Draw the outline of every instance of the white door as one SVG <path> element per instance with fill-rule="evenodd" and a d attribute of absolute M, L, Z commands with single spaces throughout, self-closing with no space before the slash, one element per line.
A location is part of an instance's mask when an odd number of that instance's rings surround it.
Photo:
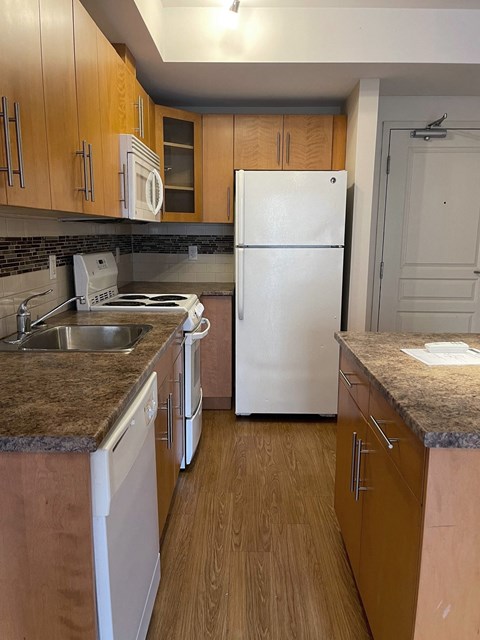
<path fill-rule="evenodd" d="M 410 138 L 410 130 L 392 130 L 390 140 L 390 172 L 387 185 L 383 253 L 383 276 L 380 286 L 380 300 L 378 318 L 378 331 L 458 332 L 476 332 L 480 330 L 479 285 L 480 259 L 479 255 L 480 207 L 480 130 L 460 130 L 449 130 L 446 138 L 428 140 Z"/>
<path fill-rule="evenodd" d="M 236 225 L 235 240 L 237 245 L 286 246 L 344 245 L 346 190 L 346 171 L 237 171 L 236 176 Z"/>
<path fill-rule="evenodd" d="M 236 293 L 236 414 L 265 413 L 293 413 L 333 415 L 337 412 L 338 345 L 334 338 L 334 332 L 339 329 L 340 321 L 343 257 L 343 249 L 281 248 L 249 248 L 236 250 L 237 270 Z"/>

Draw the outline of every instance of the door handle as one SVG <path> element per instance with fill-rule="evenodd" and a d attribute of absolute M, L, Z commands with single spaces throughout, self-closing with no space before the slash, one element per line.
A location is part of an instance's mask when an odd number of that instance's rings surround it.
<path fill-rule="evenodd" d="M 123 198 L 120 199 L 120 202 L 124 204 L 124 208 L 128 210 L 128 198 L 127 175 L 127 171 L 126 164 L 122 164 L 122 171 L 118 172 L 120 173 L 118 174 L 123 176 L 122 182 L 123 184 Z"/>
<path fill-rule="evenodd" d="M 25 189 L 24 170 L 23 150 L 22 139 L 21 127 L 20 112 L 20 107 L 18 102 L 14 102 L 14 117 L 13 121 L 15 122 L 16 139 L 18 159 L 19 167 L 18 171 L 12 172 L 19 174 L 20 182 L 20 187 Z"/>
<path fill-rule="evenodd" d="M 355 477 L 356 457 L 357 437 L 357 433 L 353 431 L 352 436 L 352 440 L 351 463 L 350 487 L 350 491 L 352 494 L 355 490 Z"/>
<path fill-rule="evenodd" d="M 90 182 L 90 189 L 91 201 L 94 202 L 95 200 L 94 176 L 93 153 L 92 146 L 89 142 L 88 147 L 89 170 Z"/>
<path fill-rule="evenodd" d="M 230 218 L 230 210 L 231 206 L 230 205 L 230 187 L 227 187 L 227 219 L 229 222 Z"/>
<path fill-rule="evenodd" d="M 391 421 L 382 420 L 378 420 L 372 415 L 370 415 L 370 419 L 377 430 L 377 431 L 386 445 L 389 450 L 393 449 L 394 443 L 399 441 L 397 438 L 389 438 L 385 433 L 381 427 L 381 425 L 391 423 Z"/>
<path fill-rule="evenodd" d="M 280 132 L 277 132 L 277 163 L 280 167 L 280 162 L 281 158 L 280 156 L 281 136 Z"/>
<path fill-rule="evenodd" d="M 289 164 L 290 160 L 290 137 L 291 139 L 290 133 L 287 133 L 286 148 L 286 161 L 287 165 Z"/>
<path fill-rule="evenodd" d="M 13 176 L 11 152 L 11 145 L 9 124 L 10 120 L 8 112 L 8 100 L 6 96 L 2 96 L 2 110 L 0 115 L 3 119 L 4 139 L 6 159 L 6 167 L 0 167 L 0 172 L 7 172 L 7 182 L 9 187 L 13 187 Z"/>
<path fill-rule="evenodd" d="M 244 249 L 241 248 L 237 248 L 237 307 L 238 319 L 243 322 L 244 316 Z"/>

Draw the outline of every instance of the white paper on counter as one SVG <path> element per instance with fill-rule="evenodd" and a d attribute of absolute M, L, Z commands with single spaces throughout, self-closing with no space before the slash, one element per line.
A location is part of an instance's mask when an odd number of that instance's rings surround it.
<path fill-rule="evenodd" d="M 431 366 L 437 366 L 442 365 L 447 366 L 458 365 L 462 366 L 467 365 L 480 365 L 480 353 L 469 351 L 461 353 L 432 353 L 424 349 L 401 349 L 401 351 L 415 358 L 425 364 Z"/>

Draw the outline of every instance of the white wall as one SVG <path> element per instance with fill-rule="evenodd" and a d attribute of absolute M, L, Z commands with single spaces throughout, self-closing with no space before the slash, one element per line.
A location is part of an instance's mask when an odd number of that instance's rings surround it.
<path fill-rule="evenodd" d="M 346 168 L 348 172 L 347 225 L 350 230 L 347 236 L 350 241 L 351 254 L 349 262 L 348 311 L 348 330 L 361 330 L 367 329 L 369 317 L 369 274 L 372 225 L 373 193 L 379 93 L 379 79 L 365 79 L 360 82 L 347 101 L 346 109 L 348 118 Z"/>

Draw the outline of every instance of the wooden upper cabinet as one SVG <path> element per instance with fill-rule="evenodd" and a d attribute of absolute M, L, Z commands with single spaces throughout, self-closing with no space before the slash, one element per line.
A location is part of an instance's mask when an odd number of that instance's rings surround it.
<path fill-rule="evenodd" d="M 226 223 L 233 222 L 233 189 L 234 170 L 233 166 L 234 128 L 233 124 L 234 116 L 230 114 L 205 114 L 202 121 L 203 127 L 203 222 Z"/>
<path fill-rule="evenodd" d="M 99 67 L 97 49 L 97 27 L 79 0 L 74 0 L 74 34 L 78 115 L 80 145 L 84 155 L 80 156 L 82 163 L 82 188 L 86 190 L 83 206 L 84 213 L 88 213 L 104 215 L 104 184 L 102 146 L 102 136 L 100 110 Z"/>
<path fill-rule="evenodd" d="M 330 170 L 332 157 L 333 121 L 333 115 L 284 115 L 283 168 L 289 170 Z"/>
<path fill-rule="evenodd" d="M 18 206 L 35 207 L 49 209 L 51 205 L 47 140 L 44 105 L 39 0 L 27 0 L 20 2 L 13 0 L 3 0 L 1 4 L 0 35 L 0 99 L 5 98 L 7 102 L 9 119 L 15 116 L 15 104 L 17 104 L 17 115 L 16 122 L 8 122 L 8 134 L 11 145 L 11 156 L 8 163 L 13 173 L 11 177 L 14 186 L 8 186 L 7 174 L 0 171 L 0 203 Z M 4 114 L 0 118 L 0 167 L 7 167 L 5 132 L 4 128 L 5 116 L 1 101 L 0 112 Z M 20 169 L 25 188 L 20 187 Z"/>
<path fill-rule="evenodd" d="M 257 170 L 336 170 L 345 168 L 346 117 L 341 115 L 286 115 L 282 116 L 264 115 L 235 115 L 234 152 L 234 169 Z"/>
<path fill-rule="evenodd" d="M 255 170 L 260 169 L 267 170 L 282 170 L 283 142 L 283 115 L 235 115 L 234 124 L 234 169 Z"/>
<path fill-rule="evenodd" d="M 101 32 L 97 29 L 97 40 L 100 104 L 100 115 L 102 138 L 103 173 L 104 179 L 104 215 L 118 217 L 122 217 L 121 192 L 119 145 L 119 135 L 125 131 L 126 121 L 125 89 L 126 79 L 126 70 L 125 66 L 109 42 Z"/>
<path fill-rule="evenodd" d="M 202 119 L 200 114 L 193 113 L 157 105 L 155 111 L 156 141 L 156 151 L 160 157 L 160 166 L 165 193 L 162 220 L 178 222 L 197 222 L 202 220 Z"/>
<path fill-rule="evenodd" d="M 84 195 L 80 190 L 84 177 L 82 171 L 83 159 L 75 153 L 80 151 L 75 73 L 75 59 L 73 25 L 73 6 L 71 0 L 40 0 L 43 78 L 48 149 L 48 163 L 51 180 L 51 190 L 52 208 L 56 210 L 82 212 Z"/>

